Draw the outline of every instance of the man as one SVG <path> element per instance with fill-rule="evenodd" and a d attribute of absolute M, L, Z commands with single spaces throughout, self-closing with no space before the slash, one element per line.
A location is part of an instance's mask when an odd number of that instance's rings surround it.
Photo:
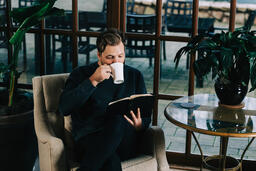
<path fill-rule="evenodd" d="M 70 75 L 66 83 L 65 88 L 60 98 L 60 111 L 63 115 L 67 115 L 71 114 L 73 128 L 72 132 L 75 142 L 76 148 L 81 157 L 81 171 L 96 171 L 100 170 L 121 171 L 121 161 L 126 160 L 136 155 L 140 135 L 150 124 L 152 118 L 141 118 L 140 114 L 140 110 L 130 112 L 132 120 L 123 115 L 110 116 L 105 112 L 109 102 L 135 94 L 141 94 L 146 93 L 145 83 L 142 74 L 137 70 L 124 64 L 124 83 L 120 84 L 114 84 L 111 75 L 111 69 L 110 64 L 117 62 L 125 63 L 125 53 L 124 40 L 121 33 L 114 29 L 109 29 L 99 35 L 97 40 L 98 62 L 89 65 L 76 68 Z"/>

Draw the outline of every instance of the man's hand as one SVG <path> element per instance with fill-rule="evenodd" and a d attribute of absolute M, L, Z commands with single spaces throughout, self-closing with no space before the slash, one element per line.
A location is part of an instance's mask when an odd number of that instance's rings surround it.
<path fill-rule="evenodd" d="M 132 115 L 132 120 L 130 119 L 125 115 L 124 116 L 127 121 L 137 130 L 140 130 L 142 127 L 142 121 L 139 107 L 137 110 L 137 115 L 135 115 L 133 111 L 130 111 L 131 117 Z"/>
<path fill-rule="evenodd" d="M 110 66 L 105 64 L 106 65 L 100 65 L 96 70 L 91 76 L 90 78 L 89 78 L 91 82 L 93 85 L 94 86 L 96 87 L 99 83 L 106 79 L 110 79 L 108 78 L 112 75 L 111 72 L 111 68 Z"/>

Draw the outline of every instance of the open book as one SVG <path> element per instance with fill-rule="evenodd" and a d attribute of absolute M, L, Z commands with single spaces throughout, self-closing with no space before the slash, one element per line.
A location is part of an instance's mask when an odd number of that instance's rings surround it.
<path fill-rule="evenodd" d="M 154 103 L 154 96 L 151 94 L 136 94 L 129 97 L 123 98 L 109 103 L 108 107 L 107 108 L 107 113 L 110 114 L 116 115 L 117 114 L 122 115 L 126 114 L 129 118 L 131 116 L 130 111 L 132 110 L 136 115 L 137 113 L 137 108 L 140 108 L 141 116 L 142 117 L 149 117 L 151 116 Z"/>

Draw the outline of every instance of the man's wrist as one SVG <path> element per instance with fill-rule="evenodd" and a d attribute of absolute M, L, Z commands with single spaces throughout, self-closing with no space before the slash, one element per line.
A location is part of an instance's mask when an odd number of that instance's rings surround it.
<path fill-rule="evenodd" d="M 99 82 L 98 82 L 94 79 L 93 79 L 92 75 L 90 78 L 89 76 L 89 80 L 90 80 L 92 85 L 95 87 L 96 87 Z"/>

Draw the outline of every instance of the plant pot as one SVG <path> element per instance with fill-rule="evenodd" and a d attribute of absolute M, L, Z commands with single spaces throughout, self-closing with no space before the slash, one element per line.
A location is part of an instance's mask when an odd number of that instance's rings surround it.
<path fill-rule="evenodd" d="M 219 79 L 217 79 L 214 86 L 215 87 L 215 91 L 218 98 L 221 104 L 228 105 L 237 105 L 241 104 L 241 103 L 245 97 L 247 93 L 248 89 L 248 85 L 243 85 L 242 83 L 238 83 L 224 84 L 219 81 Z"/>
<path fill-rule="evenodd" d="M 10 113 L 7 106 L 8 98 L 8 94 L 5 90 L 1 90 L 0 93 L 1 97 L 0 98 L 1 102 L 0 103 L 0 138 L 0 170 L 3 171 L 18 171 L 16 170 L 25 171 L 32 171 L 36 158 L 38 155 L 37 141 L 35 132 L 34 127 L 33 104 L 33 100 L 30 96 L 28 92 L 23 91 L 16 94 L 14 109 Z"/>
<path fill-rule="evenodd" d="M 33 110 L 30 111 L 14 115 L 0 116 L 0 152 L 1 150 L 0 157 L 1 164 L 0 166 L 0 170 L 17 171 L 17 170 L 24 171 L 32 171 L 36 158 L 38 154 L 36 137 L 34 127 Z"/>

